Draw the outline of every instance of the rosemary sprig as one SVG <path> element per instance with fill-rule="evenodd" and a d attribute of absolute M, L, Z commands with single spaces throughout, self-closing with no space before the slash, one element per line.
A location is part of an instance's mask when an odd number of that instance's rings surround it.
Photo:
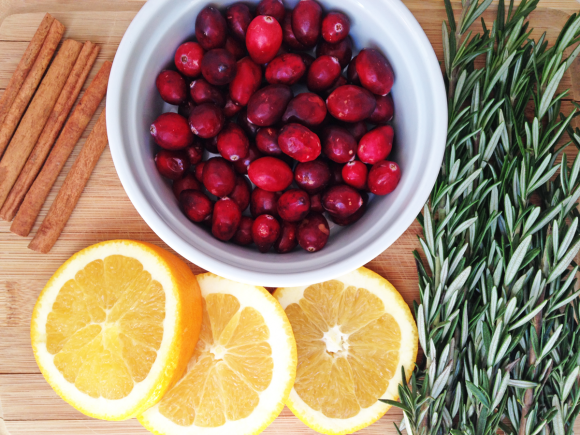
<path fill-rule="evenodd" d="M 580 249 L 577 203 L 580 197 L 580 157 L 576 157 L 570 168 L 564 150 L 570 143 L 580 147 L 580 132 L 569 125 L 577 110 L 566 116 L 560 113 L 561 101 L 568 92 L 556 93 L 562 77 L 580 50 L 580 44 L 566 58 L 565 49 L 580 42 L 580 16 L 572 15 L 550 49 L 544 35 L 534 41 L 526 19 L 539 0 L 522 0 L 517 8 L 511 0 L 506 10 L 504 0 L 499 1 L 497 17 L 490 30 L 482 19 L 483 33 L 473 35 L 468 29 L 492 2 L 463 0 L 461 18 L 456 24 L 450 0 L 445 0 L 448 22 L 443 24 L 444 58 L 448 95 L 449 119 L 447 147 L 440 174 L 420 219 L 425 235 L 420 241 L 428 264 L 424 265 L 418 253 L 414 253 L 419 274 L 420 304 L 415 306 L 420 342 L 427 358 L 414 372 L 408 385 L 399 386 L 400 402 L 386 401 L 404 409 L 403 427 L 411 434 L 492 434 L 500 430 L 509 434 L 568 434 L 580 409 L 580 344 L 576 338 L 580 310 L 575 289 L 577 266 L 573 260 Z M 485 66 L 476 70 L 474 60 L 485 56 Z M 558 148 L 564 134 L 571 140 Z M 527 115 L 532 100 L 533 117 Z M 555 162 L 560 154 L 563 162 Z"/>

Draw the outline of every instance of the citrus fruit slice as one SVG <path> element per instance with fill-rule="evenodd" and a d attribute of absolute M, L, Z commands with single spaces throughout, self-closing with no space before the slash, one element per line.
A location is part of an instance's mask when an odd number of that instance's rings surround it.
<path fill-rule="evenodd" d="M 81 412 L 92 417 L 110 420 L 121 420 L 136 416 L 158 401 L 168 389 L 183 373 L 192 354 L 200 332 L 202 311 L 200 290 L 195 277 L 186 264 L 176 256 L 151 244 L 126 240 L 117 240 L 96 244 L 75 254 L 60 267 L 41 292 L 32 315 L 31 332 L 32 346 L 39 368 L 53 389 L 65 400 Z"/>
<path fill-rule="evenodd" d="M 214 435 L 245 435 L 259 433 L 271 423 L 281 411 L 294 382 L 296 370 L 296 347 L 290 324 L 280 305 L 264 288 L 237 283 L 209 273 L 197 276 L 203 299 L 203 322 L 199 340 L 185 375 L 164 397 L 161 401 L 138 418 L 145 427 L 156 434 L 171 435 L 209 434 Z"/>
<path fill-rule="evenodd" d="M 316 431 L 327 434 L 341 434 L 352 433 L 371 424 L 380 418 L 390 407 L 379 401 L 380 398 L 394 400 L 398 399 L 398 385 L 401 381 L 401 366 L 410 375 L 413 369 L 418 349 L 418 336 L 417 329 L 409 308 L 400 295 L 389 282 L 377 274 L 364 267 L 336 279 L 318 284 L 307 286 L 277 289 L 274 294 L 284 309 L 292 326 L 297 345 L 298 363 L 295 383 L 286 404 L 300 420 Z"/>

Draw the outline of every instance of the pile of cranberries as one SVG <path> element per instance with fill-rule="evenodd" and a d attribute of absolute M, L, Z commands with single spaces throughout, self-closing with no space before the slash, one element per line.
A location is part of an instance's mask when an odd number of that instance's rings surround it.
<path fill-rule="evenodd" d="M 394 106 L 390 91 L 394 81 L 394 74 L 386 58 L 376 49 L 363 49 L 354 57 L 348 16 L 340 12 L 325 13 L 315 0 L 301 0 L 292 11 L 286 10 L 281 0 L 261 0 L 254 12 L 243 2 L 233 3 L 223 13 L 209 5 L 198 14 L 195 24 L 196 42 L 185 42 L 177 48 L 174 59 L 176 70 L 164 70 L 157 76 L 156 85 L 163 101 L 178 106 L 178 113 L 171 112 L 160 115 L 150 127 L 151 135 L 161 148 L 154 158 L 160 175 L 173 180 L 173 190 L 185 215 L 192 221 L 209 227 L 216 238 L 242 245 L 256 244 L 261 253 L 273 248 L 279 253 L 291 252 L 298 244 L 308 252 L 318 251 L 326 245 L 331 231 L 325 214 L 337 225 L 349 225 L 360 219 L 367 207 L 368 194 L 385 195 L 395 190 L 401 176 L 398 164 L 387 160 L 392 148 L 394 133 L 392 126 L 387 124 L 393 118 Z M 248 207 L 251 215 L 243 215 Z M 298 93 L 305 87 L 309 92 Z"/>

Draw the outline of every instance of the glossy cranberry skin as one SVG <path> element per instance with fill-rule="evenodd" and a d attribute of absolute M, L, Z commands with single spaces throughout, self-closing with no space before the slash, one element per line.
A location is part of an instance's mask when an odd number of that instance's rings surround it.
<path fill-rule="evenodd" d="M 324 120 L 327 114 L 326 106 L 323 100 L 316 94 L 309 92 L 305 92 L 299 94 L 290 101 L 282 117 L 282 121 L 285 123 L 299 123 L 311 128 L 321 124 Z"/>
<path fill-rule="evenodd" d="M 212 103 L 220 107 L 224 107 L 225 103 L 225 97 L 221 91 L 216 87 L 210 84 L 207 80 L 202 78 L 195 80 L 190 83 L 190 94 L 194 102 L 199 105 L 205 103 Z"/>
<path fill-rule="evenodd" d="M 180 206 L 185 215 L 191 220 L 198 223 L 203 221 L 211 215 L 214 206 L 212 201 L 204 193 L 199 190 L 187 189 L 180 192 L 179 199 Z"/>
<path fill-rule="evenodd" d="M 212 217 L 212 226 L 211 230 L 213 235 L 218 239 L 224 241 L 230 240 L 236 232 L 241 220 L 241 212 L 237 204 L 231 198 L 220 198 L 214 206 Z"/>
<path fill-rule="evenodd" d="M 244 175 L 248 173 L 248 169 L 251 163 L 258 158 L 262 157 L 262 153 L 258 150 L 256 146 L 252 144 L 250 144 L 247 155 L 246 156 L 234 162 L 234 168 L 238 174 Z"/>
<path fill-rule="evenodd" d="M 279 238 L 274 244 L 274 248 L 276 252 L 281 254 L 290 252 L 298 245 L 297 236 L 298 225 L 295 223 L 283 221 L 281 225 Z"/>
<path fill-rule="evenodd" d="M 216 136 L 223 127 L 225 122 L 225 116 L 222 109 L 211 103 L 204 103 L 194 108 L 188 120 L 191 131 L 200 137 L 206 139 Z"/>
<path fill-rule="evenodd" d="M 226 21 L 220 12 L 214 6 L 206 6 L 198 15 L 195 24 L 195 33 L 197 41 L 205 50 L 209 50 L 223 47 L 225 44 L 227 36 L 227 26 Z"/>
<path fill-rule="evenodd" d="M 234 116 L 243 109 L 243 106 L 237 104 L 233 102 L 231 98 L 229 96 L 226 98 L 226 102 L 223 111 L 224 111 L 224 115 L 228 118 L 230 118 Z"/>
<path fill-rule="evenodd" d="M 245 45 L 245 43 L 238 40 L 231 36 L 228 36 L 225 44 L 224 49 L 231 53 L 234 57 L 237 62 L 239 60 L 248 55 Z"/>
<path fill-rule="evenodd" d="M 157 88 L 162 99 L 169 104 L 179 105 L 187 101 L 188 94 L 186 81 L 178 72 L 169 70 L 164 70 L 157 76 L 156 83 Z"/>
<path fill-rule="evenodd" d="M 194 172 L 196 180 L 200 182 L 201 183 L 203 183 L 203 170 L 206 162 L 204 161 L 202 161 L 195 166 L 195 168 Z"/>
<path fill-rule="evenodd" d="M 195 42 L 187 42 L 180 45 L 176 51 L 174 58 L 175 65 L 179 72 L 190 78 L 195 78 L 201 74 L 201 61 L 205 53 L 205 51 L 199 43 Z"/>
<path fill-rule="evenodd" d="M 324 55 L 317 58 L 310 67 L 307 74 L 307 83 L 308 89 L 314 92 L 320 92 L 331 87 L 341 74 L 341 67 L 337 58 L 332 56 Z"/>
<path fill-rule="evenodd" d="M 255 139 L 257 148 L 261 152 L 266 155 L 273 156 L 278 156 L 282 154 L 282 152 L 278 144 L 279 129 L 272 127 L 262 127 L 258 132 Z"/>
<path fill-rule="evenodd" d="M 251 186 L 248 180 L 245 176 L 236 176 L 236 183 L 234 188 L 228 197 L 235 201 L 242 213 L 247 207 L 250 203 L 251 190 Z"/>
<path fill-rule="evenodd" d="M 318 160 L 314 160 L 314 161 L 302 163 L 298 163 L 294 171 L 294 179 L 298 186 L 310 194 L 315 194 L 323 191 L 330 182 L 331 178 L 331 172 L 328 165 L 324 161 Z"/>
<path fill-rule="evenodd" d="M 370 116 L 376 107 L 376 101 L 373 95 L 367 90 L 361 87 L 353 85 L 346 85 L 338 88 L 328 97 L 326 102 L 329 113 L 336 119 L 347 122 L 356 122 L 364 120 Z"/>
<path fill-rule="evenodd" d="M 176 180 L 182 178 L 190 167 L 189 160 L 187 154 L 184 150 L 167 150 L 163 149 L 156 154 L 155 158 L 155 162 L 157 169 L 161 175 L 172 180 Z"/>
<path fill-rule="evenodd" d="M 253 243 L 252 232 L 252 226 L 254 221 L 255 220 L 248 216 L 242 216 L 238 228 L 231 241 L 236 244 L 241 246 L 245 246 L 249 245 Z"/>
<path fill-rule="evenodd" d="M 283 152 L 296 160 L 300 162 L 306 162 L 315 160 L 321 154 L 321 145 L 320 140 L 316 134 L 306 127 L 300 124 L 294 123 L 289 123 L 282 128 L 278 137 L 278 144 Z"/>
<path fill-rule="evenodd" d="M 265 75 L 266 80 L 271 84 L 283 84 L 291 86 L 299 81 L 306 72 L 306 66 L 301 56 L 294 53 L 287 53 L 276 57 L 270 62 L 266 68 Z"/>
<path fill-rule="evenodd" d="M 338 12 L 329 12 L 322 21 L 321 30 L 321 34 L 324 40 L 330 43 L 336 43 L 342 41 L 348 36 L 350 29 L 350 22 L 348 18 L 344 13 Z"/>
<path fill-rule="evenodd" d="M 189 190 L 196 190 L 200 191 L 203 187 L 201 185 L 192 173 L 187 173 L 184 177 L 174 181 L 172 187 L 173 192 L 178 201 L 180 199 L 180 195 L 182 191 Z"/>
<path fill-rule="evenodd" d="M 203 156 L 203 151 L 204 149 L 199 140 L 195 140 L 192 144 L 185 148 L 186 153 L 188 154 L 189 161 L 191 165 L 197 165 L 202 160 Z"/>
<path fill-rule="evenodd" d="M 380 161 L 373 166 L 369 172 L 368 179 L 368 187 L 371 192 L 376 195 L 385 195 L 392 192 L 397 186 L 401 178 L 401 172 L 399 167 L 395 162 L 387 161 Z"/>
<path fill-rule="evenodd" d="M 267 15 L 271 16 L 277 20 L 278 22 L 282 23 L 286 13 L 284 5 L 282 0 L 262 0 L 258 5 L 256 11 L 256 15 Z"/>
<path fill-rule="evenodd" d="M 255 244 L 257 245 L 260 252 L 265 253 L 270 250 L 280 235 L 280 225 L 274 216 L 267 214 L 263 214 L 255 218 L 252 227 L 252 237 Z"/>
<path fill-rule="evenodd" d="M 230 33 L 239 41 L 245 42 L 246 33 L 249 25 L 253 18 L 253 16 L 248 5 L 242 2 L 238 2 L 231 5 L 226 9 L 225 18 Z"/>
<path fill-rule="evenodd" d="M 230 85 L 230 96 L 235 103 L 241 106 L 247 106 L 251 96 L 259 89 L 262 79 L 262 68 L 254 62 L 250 57 L 246 57 L 238 61 L 236 74 Z"/>
<path fill-rule="evenodd" d="M 316 193 L 318 194 L 310 195 L 310 207 L 311 211 L 322 213 L 324 212 L 324 209 L 322 205 L 322 196 L 320 193 Z"/>
<path fill-rule="evenodd" d="M 369 121 L 373 123 L 378 125 L 385 124 L 393 119 L 394 113 L 394 104 L 393 99 L 391 94 L 384 96 L 376 96 L 376 107 L 375 109 L 369 118 Z"/>
<path fill-rule="evenodd" d="M 356 85 L 360 85 L 360 81 L 356 69 L 356 64 L 357 56 L 356 56 L 351 59 L 351 60 L 348 66 L 347 71 L 347 79 L 350 84 Z"/>
<path fill-rule="evenodd" d="M 324 216 L 320 213 L 315 212 L 311 212 L 300 224 L 298 228 L 297 238 L 298 242 L 302 248 L 309 252 L 315 252 L 321 250 L 327 243 L 330 233 L 328 222 Z"/>
<path fill-rule="evenodd" d="M 328 161 L 329 165 L 328 164 L 331 174 L 331 176 L 329 184 L 331 186 L 339 185 L 344 183 L 344 181 L 342 177 L 342 169 L 344 165 L 345 164 L 340 164 L 332 161 Z"/>
<path fill-rule="evenodd" d="M 219 157 L 213 157 L 206 161 L 203 170 L 203 183 L 206 189 L 212 194 L 218 197 L 224 197 L 230 194 L 233 190 L 236 184 L 236 175 L 231 164 L 223 158 Z"/>
<path fill-rule="evenodd" d="M 342 170 L 342 177 L 345 183 L 353 187 L 358 190 L 366 189 L 367 185 L 368 168 L 365 164 L 359 161 L 353 161 L 345 164 Z"/>
<path fill-rule="evenodd" d="M 332 215 L 345 218 L 356 212 L 362 205 L 363 201 L 361 195 L 353 187 L 342 184 L 340 185 L 333 186 L 326 191 L 322 197 L 322 204 L 325 210 Z"/>
<path fill-rule="evenodd" d="M 190 97 L 188 100 L 178 106 L 178 114 L 188 119 L 192 111 L 196 106 L 194 102 Z"/>
<path fill-rule="evenodd" d="M 249 140 L 242 128 L 237 124 L 230 122 L 221 130 L 217 137 L 217 147 L 220 154 L 223 158 L 232 162 L 238 161 L 246 156 L 249 150 Z"/>
<path fill-rule="evenodd" d="M 247 113 L 247 119 L 252 123 L 261 127 L 273 125 L 280 121 L 289 102 L 293 98 L 293 93 L 289 86 L 280 84 L 275 85 L 268 85 L 254 93 L 248 102 Z"/>
<path fill-rule="evenodd" d="M 379 126 L 364 135 L 359 142 L 357 153 L 358 157 L 363 163 L 374 164 L 385 159 L 391 152 L 394 134 L 393 128 L 389 125 L 384 126 Z"/>
<path fill-rule="evenodd" d="M 331 43 L 323 41 L 317 46 L 316 53 L 317 57 L 325 55 L 336 57 L 340 63 L 341 69 L 345 67 L 350 63 L 352 56 L 352 40 L 350 36 L 340 42 L 336 43 Z"/>
<path fill-rule="evenodd" d="M 305 218 L 310 210 L 310 197 L 306 191 L 299 189 L 290 189 L 282 194 L 282 195 L 278 201 L 277 208 L 279 216 L 284 220 L 290 222 L 298 222 Z"/>
<path fill-rule="evenodd" d="M 251 58 L 258 64 L 264 64 L 269 62 L 277 55 L 282 43 L 282 29 L 278 21 L 274 18 L 270 16 L 260 15 L 253 19 L 248 28 L 246 35 L 246 45 Z"/>
<path fill-rule="evenodd" d="M 247 114 L 247 108 L 245 107 L 238 113 L 237 122 L 244 130 L 250 138 L 255 138 L 256 135 L 260 127 L 256 125 L 249 121 Z"/>
<path fill-rule="evenodd" d="M 354 159 L 357 151 L 357 143 L 355 139 L 345 128 L 333 125 L 325 128 L 322 137 L 323 152 L 329 159 L 337 163 L 345 163 Z"/>
<path fill-rule="evenodd" d="M 317 42 L 321 32 L 322 13 L 322 9 L 319 3 L 313 0 L 300 0 L 292 12 L 292 29 L 296 38 L 300 43 L 309 48 L 313 47 Z"/>
<path fill-rule="evenodd" d="M 292 50 L 296 50 L 300 51 L 308 49 L 297 40 L 292 29 L 292 16 L 291 12 L 287 12 L 281 24 L 283 32 L 283 41 L 285 45 Z"/>
<path fill-rule="evenodd" d="M 203 77 L 211 84 L 218 86 L 222 86 L 231 82 L 235 76 L 237 67 L 236 60 L 233 54 L 222 48 L 209 50 L 204 56 L 201 63 L 201 69 Z"/>
<path fill-rule="evenodd" d="M 392 69 L 386 58 L 379 52 L 374 49 L 362 49 L 357 56 L 356 67 L 357 73 L 362 86 L 371 92 L 378 95 L 387 95 L 390 91 L 394 82 L 394 74 Z"/>
<path fill-rule="evenodd" d="M 264 190 L 259 188 L 255 188 L 251 193 L 250 210 L 253 217 L 256 217 L 263 214 L 269 214 L 278 217 L 277 206 L 278 200 L 281 196 L 281 192 L 272 192 Z"/>
<path fill-rule="evenodd" d="M 366 134 L 368 130 L 367 125 L 362 121 L 358 121 L 360 122 L 352 123 L 345 123 L 344 126 L 355 139 L 357 142 Z"/>
<path fill-rule="evenodd" d="M 348 84 L 347 80 L 341 74 L 331 87 L 323 91 L 322 94 L 323 95 L 327 98 L 332 94 L 332 92 L 338 88 L 347 84 Z"/>
<path fill-rule="evenodd" d="M 194 142 L 194 137 L 185 118 L 177 113 L 169 112 L 161 115 L 151 124 L 150 129 L 151 134 L 156 143 L 164 149 L 173 150 L 181 149 L 186 147 Z"/>
<path fill-rule="evenodd" d="M 358 221 L 365 213 L 367 208 L 368 200 L 368 196 L 365 191 L 360 193 L 363 199 L 363 204 L 356 212 L 349 216 L 345 218 L 330 215 L 331 220 L 336 224 L 340 226 L 347 226 L 352 224 Z"/>
<path fill-rule="evenodd" d="M 291 184 L 293 177 L 290 167 L 283 161 L 274 157 L 267 156 L 258 159 L 252 162 L 248 170 L 248 175 L 250 179 L 256 186 L 268 191 L 275 192 L 284 190 Z"/>

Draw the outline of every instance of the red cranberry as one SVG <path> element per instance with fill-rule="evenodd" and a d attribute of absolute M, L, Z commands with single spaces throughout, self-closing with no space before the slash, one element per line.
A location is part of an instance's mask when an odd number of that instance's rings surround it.
<path fill-rule="evenodd" d="M 295 123 L 289 123 L 282 128 L 278 137 L 278 143 L 281 149 L 284 153 L 301 162 L 305 162 L 314 160 L 321 154 L 321 144 L 318 136 L 305 126 Z"/>
<path fill-rule="evenodd" d="M 214 206 L 212 201 L 202 192 L 198 190 L 188 189 L 181 192 L 179 196 L 179 200 L 181 208 L 186 216 L 191 220 L 198 223 L 203 221 L 208 218 L 211 214 Z"/>
<path fill-rule="evenodd" d="M 283 84 L 291 86 L 299 81 L 306 72 L 306 66 L 301 56 L 294 53 L 287 53 L 273 59 L 266 68 L 265 75 L 266 80 L 271 84 Z"/>
<path fill-rule="evenodd" d="M 202 161 L 195 166 L 195 177 L 198 182 L 203 183 L 203 170 L 206 162 Z"/>
<path fill-rule="evenodd" d="M 300 51 L 308 49 L 297 40 L 292 29 L 292 15 L 289 11 L 285 16 L 281 24 L 283 32 L 283 41 L 285 45 L 291 49 Z"/>
<path fill-rule="evenodd" d="M 201 61 L 206 51 L 196 42 L 187 42 L 180 45 L 176 51 L 174 58 L 174 61 L 177 69 L 183 74 L 188 77 L 193 78 L 197 77 L 201 72 Z"/>
<path fill-rule="evenodd" d="M 262 72 L 261 67 L 254 62 L 248 56 L 238 61 L 236 75 L 230 84 L 230 96 L 235 103 L 241 106 L 246 106 L 251 96 L 259 89 L 262 78 Z"/>
<path fill-rule="evenodd" d="M 250 203 L 251 190 L 251 186 L 248 180 L 245 176 L 236 176 L 236 183 L 234 188 L 228 197 L 235 201 L 242 213 L 247 207 Z"/>
<path fill-rule="evenodd" d="M 196 190 L 200 191 L 202 187 L 193 174 L 189 173 L 182 178 L 174 181 L 172 187 L 173 192 L 178 201 L 179 201 L 181 192 L 188 190 Z"/>
<path fill-rule="evenodd" d="M 347 78 L 349 83 L 355 85 L 360 85 L 360 81 L 356 69 L 356 61 L 358 56 L 354 56 L 351 60 L 348 66 L 347 71 Z"/>
<path fill-rule="evenodd" d="M 231 239 L 236 232 L 241 220 L 241 212 L 237 204 L 231 198 L 220 198 L 214 206 L 212 218 L 212 234 L 220 240 L 227 241 Z"/>
<path fill-rule="evenodd" d="M 163 149 L 157 153 L 155 157 L 155 163 L 158 170 L 161 175 L 167 178 L 174 180 L 182 178 L 190 166 L 187 154 L 184 150 L 167 150 Z"/>
<path fill-rule="evenodd" d="M 197 16 L 195 24 L 195 33 L 197 41 L 205 50 L 209 50 L 223 47 L 226 41 L 227 33 L 227 25 L 225 19 L 215 7 L 211 6 L 206 6 Z"/>
<path fill-rule="evenodd" d="M 228 29 L 233 36 L 240 41 L 245 42 L 246 33 L 249 25 L 253 18 L 253 16 L 248 5 L 242 2 L 236 2 L 228 7 L 226 10 L 225 17 Z"/>
<path fill-rule="evenodd" d="M 309 48 L 314 47 L 317 42 L 321 32 L 322 13 L 322 9 L 319 3 L 313 0 L 300 0 L 292 12 L 292 26 L 293 32 L 296 38 L 300 43 Z"/>
<path fill-rule="evenodd" d="M 336 43 L 342 41 L 347 37 L 350 30 L 350 22 L 348 18 L 344 13 L 338 12 L 329 12 L 322 21 L 321 29 L 321 33 L 324 40 L 330 43 Z"/>
<path fill-rule="evenodd" d="M 298 245 L 297 236 L 298 225 L 295 223 L 283 221 L 281 225 L 280 234 L 279 239 L 274 243 L 274 248 L 277 253 L 287 253 L 291 251 Z"/>
<path fill-rule="evenodd" d="M 359 142 L 357 153 L 358 157 L 363 163 L 374 164 L 385 159 L 391 152 L 394 134 L 393 128 L 388 125 L 386 126 L 379 126 L 364 135 Z"/>
<path fill-rule="evenodd" d="M 279 156 L 282 152 L 278 144 L 279 129 L 272 127 L 262 127 L 258 132 L 255 139 L 257 148 L 265 155 L 275 156 Z"/>
<path fill-rule="evenodd" d="M 363 87 L 375 94 L 380 95 L 387 95 L 390 91 L 394 82 L 394 73 L 386 58 L 381 53 L 374 49 L 364 49 L 358 54 L 355 67 L 360 81 Z"/>
<path fill-rule="evenodd" d="M 345 183 L 342 177 L 342 169 L 344 165 L 331 161 L 330 160 L 329 165 L 329 166 L 331 174 L 329 185 L 332 186 Z"/>
<path fill-rule="evenodd" d="M 203 155 L 203 147 L 199 141 L 195 140 L 193 144 L 184 149 L 188 155 L 189 159 L 191 165 L 196 165 L 200 162 L 201 162 Z"/>
<path fill-rule="evenodd" d="M 364 214 L 366 212 L 368 200 L 368 195 L 364 192 L 360 192 L 363 199 L 363 204 L 356 212 L 349 216 L 345 218 L 340 217 L 336 216 L 330 216 L 331 220 L 336 224 L 340 226 L 347 226 L 352 224 L 358 221 Z"/>
<path fill-rule="evenodd" d="M 270 62 L 276 55 L 282 44 L 282 29 L 278 21 L 272 17 L 261 15 L 253 19 L 248 28 L 246 35 L 246 46 L 253 61 L 259 64 L 264 64 Z"/>
<path fill-rule="evenodd" d="M 361 195 L 352 187 L 345 185 L 336 185 L 328 189 L 324 194 L 322 198 L 322 202 L 324 209 L 332 215 L 340 217 L 348 217 L 357 211 L 362 205 L 363 201 Z"/>
<path fill-rule="evenodd" d="M 355 189 L 362 190 L 366 188 L 367 184 L 368 169 L 366 165 L 359 161 L 353 161 L 345 164 L 342 170 L 342 177 L 345 183 L 355 188 Z"/>
<path fill-rule="evenodd" d="M 243 106 L 237 104 L 233 102 L 229 95 L 226 99 L 226 101 L 224 109 L 224 115 L 228 118 L 230 118 L 234 116 L 240 111 L 243 109 Z"/>
<path fill-rule="evenodd" d="M 307 70 L 310 68 L 315 59 L 314 57 L 307 53 L 302 52 L 298 53 L 297 54 L 301 56 L 304 63 L 305 63 Z"/>
<path fill-rule="evenodd" d="M 290 101 L 282 118 L 283 123 L 299 123 L 309 127 L 315 127 L 323 122 L 327 114 L 326 106 L 323 100 L 316 94 L 309 92 L 305 92 L 299 94 Z"/>
<path fill-rule="evenodd" d="M 251 163 L 248 171 L 248 175 L 251 181 L 258 187 L 262 189 L 274 192 L 281 191 L 285 189 L 291 184 L 293 177 L 290 167 L 283 161 L 273 157 L 267 156 L 258 159 Z"/>
<path fill-rule="evenodd" d="M 204 56 L 201 63 L 202 76 L 210 83 L 217 86 L 222 86 L 231 82 L 235 76 L 236 72 L 236 60 L 232 53 L 231 53 L 225 49 L 219 48 L 208 51 Z"/>
<path fill-rule="evenodd" d="M 192 111 L 196 106 L 192 99 L 187 99 L 187 101 L 179 105 L 178 110 L 178 114 L 188 119 Z"/>
<path fill-rule="evenodd" d="M 401 178 L 401 172 L 399 167 L 395 162 L 387 161 L 380 161 L 373 166 L 369 172 L 368 179 L 368 187 L 371 192 L 376 195 L 385 195 L 392 192 L 397 186 Z"/>
<path fill-rule="evenodd" d="M 393 118 L 394 114 L 394 104 L 393 99 L 391 94 L 384 96 L 376 96 L 376 107 L 375 109 L 369 118 L 369 121 L 375 124 L 385 124 Z"/>
<path fill-rule="evenodd" d="M 290 222 L 298 222 L 305 218 L 310 210 L 310 199 L 308 194 L 304 191 L 300 189 L 290 189 L 282 194 L 282 195 L 278 201 L 277 209 L 280 216 L 283 220 Z"/>
<path fill-rule="evenodd" d="M 177 71 L 164 70 L 157 76 L 156 83 L 157 88 L 162 99 L 169 104 L 179 105 L 187 101 L 187 85 L 183 77 Z"/>
<path fill-rule="evenodd" d="M 314 161 L 302 163 L 298 163 L 294 171 L 294 179 L 298 186 L 310 194 L 318 193 L 324 190 L 331 180 L 331 172 L 327 164 L 320 160 L 314 160 Z"/>
<path fill-rule="evenodd" d="M 245 157 L 249 150 L 249 140 L 241 127 L 234 123 L 230 122 L 221 130 L 217 137 L 217 145 L 219 153 L 227 160 L 234 162 L 239 160 Z"/>
<path fill-rule="evenodd" d="M 226 160 L 220 157 L 213 157 L 206 161 L 203 170 L 203 183 L 206 189 L 212 194 L 218 197 L 224 197 L 230 194 L 236 185 L 236 175 L 230 163 Z"/>
<path fill-rule="evenodd" d="M 211 103 L 204 103 L 194 108 L 189 118 L 189 125 L 192 132 L 202 138 L 211 138 L 217 135 L 222 128 L 225 122 L 225 116 L 222 109 Z"/>
<path fill-rule="evenodd" d="M 316 212 L 323 213 L 324 209 L 322 205 L 322 196 L 320 193 L 316 193 L 318 194 L 310 195 L 310 210 Z"/>
<path fill-rule="evenodd" d="M 281 23 L 283 21 L 286 12 L 282 0 L 261 0 L 257 7 L 256 14 L 259 15 L 267 15 L 271 16 Z"/>
<path fill-rule="evenodd" d="M 217 148 L 217 134 L 216 136 L 206 139 L 202 139 L 202 143 L 204 148 L 210 153 L 214 154 L 218 154 L 219 152 Z"/>
<path fill-rule="evenodd" d="M 317 57 L 325 55 L 336 57 L 340 63 L 341 69 L 347 66 L 351 60 L 352 54 L 352 41 L 350 37 L 348 37 L 341 42 L 335 43 L 330 43 L 323 41 L 317 46 L 316 53 Z"/>
<path fill-rule="evenodd" d="M 257 217 L 254 221 L 252 227 L 252 235 L 254 243 L 257 245 L 260 252 L 265 253 L 269 251 L 279 237 L 280 231 L 280 225 L 274 216 L 264 214 Z"/>
<path fill-rule="evenodd" d="M 311 212 L 300 224 L 298 228 L 297 237 L 298 242 L 302 248 L 309 252 L 315 252 L 321 250 L 327 243 L 330 233 L 328 222 L 324 216 L 320 213 L 315 212 Z"/>
<path fill-rule="evenodd" d="M 338 120 L 349 122 L 356 122 L 361 121 L 369 117 L 375 109 L 376 103 L 374 96 L 370 92 L 363 88 L 352 85 L 346 85 L 338 88 L 328 97 L 326 102 L 329 113 Z"/>
<path fill-rule="evenodd" d="M 250 211 L 253 217 L 256 217 L 263 214 L 269 214 L 278 217 L 277 204 L 279 199 L 281 195 L 281 192 L 272 192 L 261 189 L 257 187 L 252 191 L 251 196 L 250 207 Z"/>
<path fill-rule="evenodd" d="M 251 217 L 247 216 L 242 216 L 237 230 L 232 239 L 231 238 L 232 242 L 236 244 L 241 246 L 245 246 L 249 245 L 253 243 L 252 232 L 252 226 L 254 221 Z"/>
<path fill-rule="evenodd" d="M 251 144 L 249 147 L 248 152 L 246 156 L 234 162 L 234 168 L 238 174 L 244 175 L 248 173 L 248 169 L 251 163 L 251 162 L 263 156 L 262 155 L 255 145 Z"/>
<path fill-rule="evenodd" d="M 347 84 L 349 83 L 347 81 L 341 74 L 331 87 L 325 90 L 322 94 L 327 98 L 332 94 L 332 92 L 338 88 Z"/>
<path fill-rule="evenodd" d="M 308 89 L 314 92 L 320 92 L 331 87 L 341 74 L 341 67 L 337 58 L 332 56 L 324 55 L 319 57 L 313 62 L 308 71 L 307 78 L 307 83 Z"/>
<path fill-rule="evenodd" d="M 247 56 L 247 51 L 245 45 L 245 43 L 238 40 L 233 37 L 228 36 L 224 47 L 227 51 L 233 55 L 236 61 L 237 61 Z"/>
<path fill-rule="evenodd" d="M 258 131 L 260 127 L 256 125 L 249 121 L 247 114 L 247 108 L 244 108 L 238 113 L 237 122 L 244 130 L 250 138 L 255 138 Z"/>
<path fill-rule="evenodd" d="M 280 121 L 285 110 L 289 102 L 293 97 L 293 93 L 289 86 L 280 84 L 275 85 L 269 85 L 259 90 L 253 94 L 249 101 L 247 109 L 247 119 L 252 123 L 261 127 L 273 125 Z"/>
<path fill-rule="evenodd" d="M 357 142 L 366 134 L 368 130 L 366 124 L 362 121 L 358 121 L 360 122 L 350 123 L 345 123 L 345 127 L 349 132 L 355 139 Z"/>
<path fill-rule="evenodd" d="M 323 140 L 322 141 L 323 151 L 328 158 L 333 161 L 339 163 L 345 163 L 354 159 L 356 154 L 357 147 L 357 143 L 353 136 L 345 128 L 333 125 L 332 125 L 326 128 L 325 128 L 322 136 Z"/>
<path fill-rule="evenodd" d="M 150 132 L 157 144 L 165 149 L 172 150 L 181 149 L 186 147 L 194 142 L 194 136 L 190 130 L 186 119 L 177 113 L 169 112 L 161 115 L 150 125 Z"/>
<path fill-rule="evenodd" d="M 212 103 L 220 107 L 224 107 L 225 103 L 225 98 L 222 92 L 216 87 L 212 85 L 202 78 L 195 80 L 190 83 L 190 94 L 193 100 L 197 104 Z"/>

